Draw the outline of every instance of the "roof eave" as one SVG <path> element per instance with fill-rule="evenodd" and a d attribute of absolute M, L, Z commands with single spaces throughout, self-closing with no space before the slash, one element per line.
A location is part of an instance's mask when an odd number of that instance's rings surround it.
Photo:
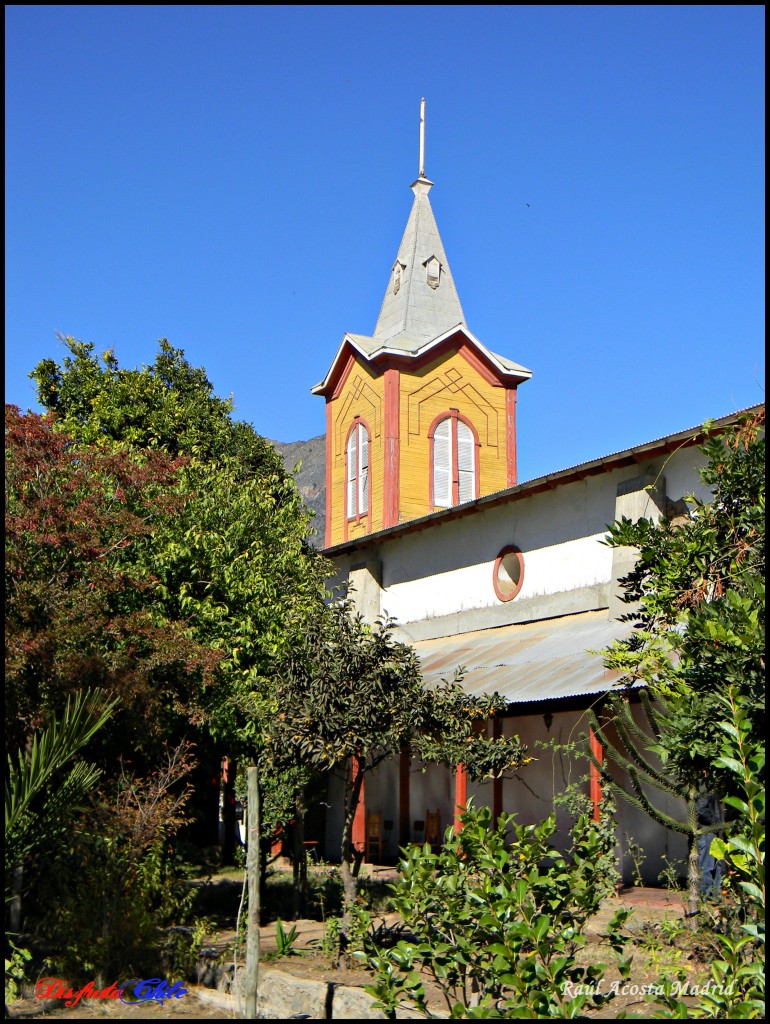
<path fill-rule="evenodd" d="M 494 492 L 453 507 L 435 512 L 347 541 L 322 549 L 322 553 L 331 558 L 438 524 L 470 515 L 483 508 L 522 499 L 539 492 L 549 490 L 594 475 L 609 471 L 685 447 L 701 444 L 707 437 L 720 434 L 740 418 L 765 408 L 761 403 L 698 426 L 586 462 L 529 480 L 500 491 Z"/>
<path fill-rule="evenodd" d="M 507 368 L 495 354 L 490 351 L 464 324 L 460 323 L 427 342 L 419 343 L 414 351 L 406 351 L 386 343 L 371 352 L 366 352 L 349 333 L 345 334 L 326 377 L 311 389 L 312 394 L 324 395 L 329 389 L 347 343 L 369 363 L 390 357 L 416 359 L 440 345 L 459 332 L 487 358 L 501 375 L 519 382 L 532 378 L 532 371 L 518 364 Z"/>

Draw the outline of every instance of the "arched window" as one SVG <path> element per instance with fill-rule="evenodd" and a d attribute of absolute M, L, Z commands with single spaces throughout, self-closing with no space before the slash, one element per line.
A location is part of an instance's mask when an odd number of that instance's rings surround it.
<path fill-rule="evenodd" d="M 477 497 L 477 442 L 473 429 L 454 412 L 438 421 L 429 435 L 432 440 L 432 503 L 434 507 L 450 507 Z"/>
<path fill-rule="evenodd" d="M 363 422 L 357 420 L 349 433 L 347 445 L 347 515 L 348 519 L 359 517 L 368 513 L 369 491 L 369 433 Z"/>

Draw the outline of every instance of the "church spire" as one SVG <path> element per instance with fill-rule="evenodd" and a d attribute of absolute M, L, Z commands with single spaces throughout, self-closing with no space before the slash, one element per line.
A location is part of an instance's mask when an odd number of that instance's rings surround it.
<path fill-rule="evenodd" d="M 420 117 L 420 153 L 418 175 L 419 178 L 425 178 L 425 170 L 424 168 L 425 162 L 425 100 L 423 96 L 421 100 Z"/>
<path fill-rule="evenodd" d="M 423 97 L 420 110 L 420 144 L 418 177 L 411 185 L 414 196 L 412 208 L 390 277 L 374 332 L 373 337 L 384 342 L 402 338 L 414 341 L 430 341 L 456 326 L 466 323 L 428 196 L 433 183 L 425 175 L 425 101 Z"/>

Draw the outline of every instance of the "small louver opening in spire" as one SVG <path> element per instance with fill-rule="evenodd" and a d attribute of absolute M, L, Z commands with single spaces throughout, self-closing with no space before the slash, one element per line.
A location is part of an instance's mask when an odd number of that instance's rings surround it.
<path fill-rule="evenodd" d="M 392 269 L 393 289 L 393 293 L 397 294 L 401 286 L 402 278 L 402 272 L 406 269 L 406 265 L 397 260 Z"/>
<path fill-rule="evenodd" d="M 426 267 L 427 280 L 427 284 L 434 290 L 439 287 L 441 272 L 441 264 L 434 254 L 422 264 Z"/>

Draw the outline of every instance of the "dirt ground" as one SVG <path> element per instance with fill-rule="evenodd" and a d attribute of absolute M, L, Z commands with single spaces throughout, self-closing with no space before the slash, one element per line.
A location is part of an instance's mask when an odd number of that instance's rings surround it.
<path fill-rule="evenodd" d="M 122 1019 L 225 1019 L 237 1016 L 233 1009 L 222 1009 L 222 997 L 208 989 L 186 984 L 187 993 L 181 997 L 129 1006 L 115 1000 L 87 1000 L 70 1009 L 62 1006 L 60 1001 L 25 999 L 15 1001 L 8 1010 L 11 1018 L 42 1019 L 48 1017 L 84 1018 L 107 1017 Z M 298 978 L 331 982 L 337 985 L 360 987 L 369 982 L 369 974 L 360 966 L 333 968 L 321 948 L 324 927 L 322 922 L 304 920 L 296 922 L 298 936 L 293 948 L 295 955 L 274 958 L 276 947 L 275 924 L 266 925 L 260 931 L 261 969 L 278 969 Z M 635 888 L 607 901 L 589 925 L 588 943 L 579 953 L 579 962 L 587 964 L 599 961 L 612 963 L 612 953 L 601 946 L 601 937 L 607 922 L 617 908 L 624 906 L 634 910 L 628 926 L 632 934 L 644 934 L 665 919 L 674 921 L 683 917 L 683 905 L 679 897 L 664 890 Z M 683 950 L 666 949 L 649 941 L 641 954 L 637 951 L 626 992 L 618 995 L 604 1010 L 590 1013 L 596 1019 L 616 1019 L 620 1010 L 643 1017 L 650 1017 L 650 1007 L 640 990 L 668 972 L 672 978 L 683 968 L 694 983 L 704 966 Z M 235 933 L 222 930 L 210 937 L 217 948 L 223 949 L 231 945 Z M 429 1003 L 437 1009 L 446 1009 L 440 991 L 428 987 Z M 618 976 L 609 967 L 604 992 Z M 392 924 L 397 918 L 389 913 L 384 919 Z"/>

